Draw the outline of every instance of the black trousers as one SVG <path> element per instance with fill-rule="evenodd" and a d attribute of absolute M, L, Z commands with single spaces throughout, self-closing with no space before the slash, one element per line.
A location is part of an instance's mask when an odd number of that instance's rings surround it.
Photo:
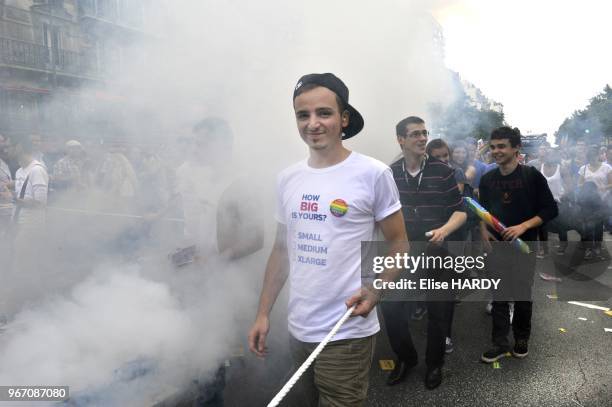
<path fill-rule="evenodd" d="M 495 346 L 510 348 L 508 336 L 511 325 L 515 340 L 522 339 L 528 340 L 531 332 L 532 302 L 532 291 L 536 260 L 533 250 L 535 245 L 531 244 L 532 254 L 525 254 L 520 252 L 513 246 L 503 243 L 498 243 L 494 245 L 493 251 L 488 257 L 486 264 L 489 278 L 501 278 L 499 289 L 492 291 L 493 302 L 492 307 L 492 341 Z M 510 322 L 509 305 L 510 301 L 514 302 L 514 314 L 512 323 Z"/>
<path fill-rule="evenodd" d="M 530 336 L 531 329 L 532 301 L 514 301 L 514 314 L 512 323 L 510 322 L 509 309 L 509 301 L 493 301 L 492 314 L 493 325 L 492 334 L 492 340 L 494 345 L 504 348 L 510 348 L 510 344 L 508 338 L 509 331 L 511 325 L 515 340 L 523 339 L 528 340 Z"/>
<path fill-rule="evenodd" d="M 538 230 L 539 248 L 539 250 L 543 251 L 544 253 L 548 253 L 548 232 L 545 226 L 540 226 Z"/>
<path fill-rule="evenodd" d="M 581 241 L 584 242 L 585 248 L 594 248 L 598 249 L 602 247 L 603 235 L 603 228 L 604 224 L 603 220 L 599 220 L 595 221 L 588 221 L 583 223 L 582 228 L 580 232 L 581 236 Z"/>
<path fill-rule="evenodd" d="M 448 290 L 430 290 L 425 293 L 425 304 L 428 310 L 427 321 L 427 333 L 426 364 L 429 368 L 440 367 L 444 364 L 445 346 L 445 338 L 449 336 L 455 303 L 453 292 Z M 413 310 L 417 303 L 413 301 L 398 300 L 394 301 L 381 301 L 381 308 L 385 322 L 386 331 L 392 348 L 398 359 L 403 361 L 410 365 L 418 365 L 418 355 L 412 339 L 410 330 L 411 316 Z M 439 281 L 449 281 L 457 274 L 452 270 L 438 270 L 418 271 L 414 278 L 417 282 L 421 278 L 433 278 Z M 429 256 L 439 256 L 444 257 L 450 255 L 446 248 L 428 244 L 424 252 Z M 418 247 L 414 243 L 413 248 Z M 415 252 L 420 253 L 420 249 Z"/>
<path fill-rule="evenodd" d="M 404 361 L 409 365 L 414 366 L 418 364 L 418 354 L 413 342 L 410 330 L 411 315 L 415 302 L 395 301 L 393 302 L 382 302 L 381 307 L 384 317 L 387 334 L 392 348 L 398 359 Z M 451 322 L 454 301 L 437 301 L 425 301 L 428 310 L 427 321 L 427 334 L 426 365 L 431 368 L 440 367 L 444 364 L 445 344 L 445 339 L 448 333 Z"/>

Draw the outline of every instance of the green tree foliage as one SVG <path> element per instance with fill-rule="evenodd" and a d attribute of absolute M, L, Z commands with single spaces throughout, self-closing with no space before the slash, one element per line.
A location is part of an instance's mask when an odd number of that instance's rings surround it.
<path fill-rule="evenodd" d="M 567 143 L 572 144 L 579 138 L 584 138 L 589 143 L 595 144 L 612 139 L 612 88 L 607 84 L 603 91 L 591 99 L 589 104 L 585 109 L 576 111 L 569 117 L 565 119 L 555 134 L 557 144 Z"/>

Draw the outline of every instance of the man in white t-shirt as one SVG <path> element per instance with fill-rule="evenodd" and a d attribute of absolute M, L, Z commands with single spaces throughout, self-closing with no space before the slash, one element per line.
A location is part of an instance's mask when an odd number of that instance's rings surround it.
<path fill-rule="evenodd" d="M 46 143 L 41 135 L 36 133 L 34 133 L 27 137 L 30 141 L 32 145 L 32 158 L 40 163 L 47 169 L 47 162 L 45 155 L 43 151 L 43 147 Z"/>
<path fill-rule="evenodd" d="M 252 180 L 237 176 L 239 171 L 233 159 L 233 132 L 228 122 L 219 117 L 207 117 L 196 124 L 193 129 L 193 143 L 190 149 L 184 151 L 185 161 L 176 169 L 176 181 L 171 190 L 172 202 L 154 216 L 161 217 L 176 203 L 181 202 L 184 218 L 184 235 L 182 243 L 187 247 L 174 253 L 172 259 L 176 266 L 187 266 L 181 273 L 177 273 L 174 280 L 179 288 L 182 301 L 186 304 L 199 304 L 200 298 L 206 294 L 202 280 L 213 279 L 215 290 L 230 291 L 230 286 L 237 278 L 241 280 L 252 267 L 255 253 L 263 247 L 264 232 L 263 217 L 259 215 L 261 206 L 257 191 Z M 211 366 L 204 366 L 203 371 L 204 375 L 193 380 L 179 394 L 180 404 L 190 402 L 200 407 L 215 407 L 224 405 L 225 367 L 219 366 L 214 374 L 210 375 Z M 224 307 L 224 314 L 237 325 L 248 324 L 239 312 L 240 298 L 232 300 L 232 307 Z M 234 338 L 227 338 L 230 347 Z M 171 405 L 177 404 L 172 400 L 166 400 Z M 219 275 L 219 269 L 224 270 L 223 275 Z"/>
<path fill-rule="evenodd" d="M 11 275 L 8 282 L 12 287 L 9 307 L 9 311 L 14 311 L 26 301 L 36 298 L 44 289 L 44 283 L 41 279 L 40 267 L 43 263 L 44 251 L 46 243 L 44 239 L 45 227 L 45 211 L 47 200 L 49 177 L 44 165 L 32 157 L 33 149 L 31 141 L 28 137 L 16 140 L 15 151 L 20 167 L 15 174 L 15 207 L 12 220 L 14 227 L 12 231 L 12 248 Z"/>
<path fill-rule="evenodd" d="M 309 158 L 282 171 L 278 178 L 277 205 L 277 235 L 268 262 L 256 320 L 249 334 L 249 347 L 259 358 L 267 355 L 266 339 L 269 329 L 269 313 L 287 278 L 290 285 L 288 321 L 292 355 L 297 368 L 323 339 L 349 307 L 356 305 L 354 312 L 300 380 L 301 393 L 292 404 L 358 406 L 364 403 L 367 395 L 368 377 L 379 323 L 374 308 L 379 298 L 378 293 L 363 286 L 361 278 L 361 242 L 374 240 L 377 225 L 392 246 L 391 251 L 400 252 L 405 250 L 407 240 L 398 192 L 389 167 L 374 159 L 346 149 L 341 141 L 357 134 L 363 127 L 363 118 L 348 102 L 348 90 L 342 81 L 331 73 L 305 75 L 299 81 L 292 96 L 299 135 L 309 147 Z M 395 272 L 383 274 L 384 279 L 394 279 Z"/>
<path fill-rule="evenodd" d="M 15 150 L 20 166 L 15 175 L 15 188 L 16 208 L 14 212 L 14 222 L 19 224 L 18 233 L 22 233 L 26 229 L 41 228 L 44 224 L 48 190 L 49 178 L 46 168 L 40 161 L 34 159 L 32 155 L 33 151 L 31 141 L 26 138 L 18 141 L 16 144 Z"/>
<path fill-rule="evenodd" d="M 190 154 L 176 170 L 176 184 L 172 189 L 175 196 L 180 197 L 184 218 L 184 245 L 197 245 L 199 257 L 221 256 L 226 259 L 235 260 L 243 258 L 259 250 L 263 245 L 263 218 L 257 209 L 261 206 L 258 192 L 252 181 L 246 177 L 237 175 L 239 169 L 233 159 L 233 133 L 228 123 L 223 119 L 215 117 L 207 117 L 194 127 L 194 143 Z"/>

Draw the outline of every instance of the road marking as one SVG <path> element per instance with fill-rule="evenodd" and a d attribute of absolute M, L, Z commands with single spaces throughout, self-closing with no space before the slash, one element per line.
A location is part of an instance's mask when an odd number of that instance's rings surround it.
<path fill-rule="evenodd" d="M 578 318 L 578 319 L 583 321 L 587 321 L 587 318 L 581 317 Z"/>
<path fill-rule="evenodd" d="M 567 303 L 580 306 L 592 309 L 596 309 L 604 311 L 610 311 L 610 309 L 605 307 L 595 305 L 591 304 L 584 303 L 575 301 L 570 301 Z"/>
<path fill-rule="evenodd" d="M 393 370 L 395 366 L 394 361 L 395 360 L 379 360 L 379 364 L 382 370 Z"/>
<path fill-rule="evenodd" d="M 612 328 L 604 328 L 605 333 L 606 332 L 608 332 L 612 333 Z"/>

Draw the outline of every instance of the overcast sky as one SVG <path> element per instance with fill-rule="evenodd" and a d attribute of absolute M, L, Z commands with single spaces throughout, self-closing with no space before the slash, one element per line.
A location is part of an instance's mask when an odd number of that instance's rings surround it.
<path fill-rule="evenodd" d="M 607 83 L 612 85 L 612 25 L 610 21 L 612 14 L 612 0 L 459 0 L 438 8 L 433 14 L 443 27 L 446 43 L 446 62 L 449 68 L 459 72 L 463 78 L 477 85 L 489 97 L 503 104 L 507 120 L 511 125 L 519 127 L 523 133 L 534 132 L 546 132 L 551 136 L 566 117 L 574 111 L 585 107 L 591 97 L 600 92 Z"/>

